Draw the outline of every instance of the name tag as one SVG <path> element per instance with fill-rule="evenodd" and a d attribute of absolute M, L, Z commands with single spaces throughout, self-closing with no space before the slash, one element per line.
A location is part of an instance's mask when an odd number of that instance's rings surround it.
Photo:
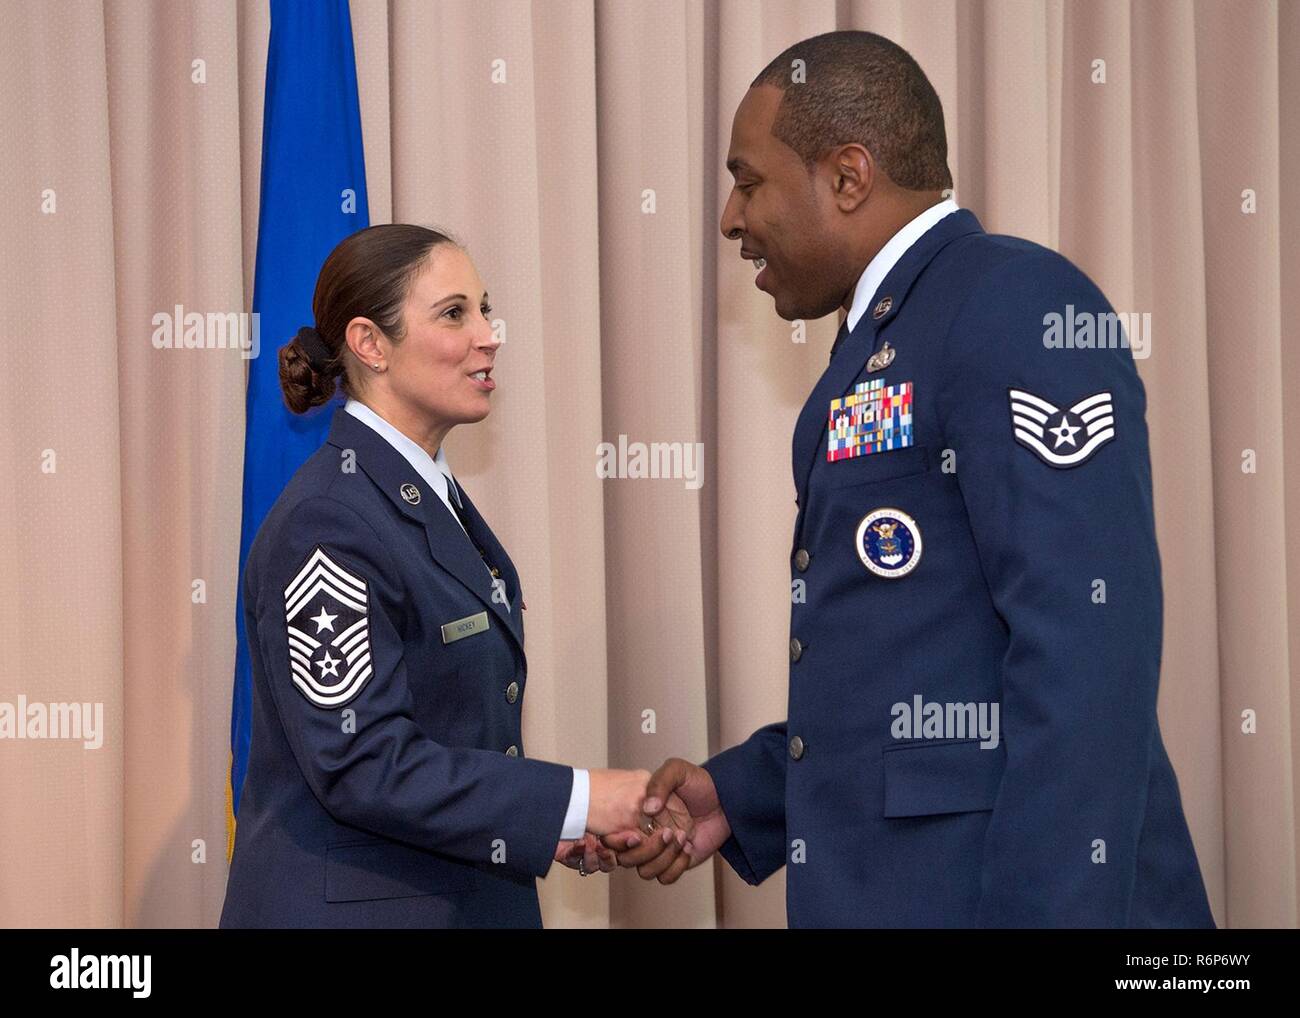
<path fill-rule="evenodd" d="M 442 625 L 441 630 L 443 643 L 447 644 L 489 630 L 488 612 L 484 611 L 471 616 Z"/>

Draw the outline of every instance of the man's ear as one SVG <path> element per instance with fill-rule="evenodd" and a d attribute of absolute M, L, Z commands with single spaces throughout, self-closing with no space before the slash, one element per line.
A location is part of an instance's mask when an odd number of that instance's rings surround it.
<path fill-rule="evenodd" d="M 877 168 L 870 152 L 860 144 L 853 143 L 836 147 L 827 155 L 836 205 L 844 213 L 852 212 L 868 199 L 876 182 Z"/>

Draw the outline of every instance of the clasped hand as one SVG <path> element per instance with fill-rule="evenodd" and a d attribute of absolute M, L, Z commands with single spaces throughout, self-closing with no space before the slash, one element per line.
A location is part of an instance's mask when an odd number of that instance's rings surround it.
<path fill-rule="evenodd" d="M 730 836 L 730 828 L 722 811 L 712 779 L 705 770 L 687 761 L 675 758 L 666 761 L 652 776 L 648 771 L 592 770 L 587 830 L 583 838 L 558 843 L 555 860 L 588 873 L 612 871 L 616 865 L 635 869 L 644 880 L 656 879 L 662 884 L 673 884 L 685 871 L 707 860 Z"/>

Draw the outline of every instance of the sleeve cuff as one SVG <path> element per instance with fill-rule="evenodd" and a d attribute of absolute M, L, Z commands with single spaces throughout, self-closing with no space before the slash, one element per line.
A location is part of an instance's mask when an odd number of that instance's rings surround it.
<path fill-rule="evenodd" d="M 569 803 L 560 837 L 564 840 L 574 840 L 582 837 L 586 831 L 589 807 L 589 770 L 574 768 L 572 787 Z"/>

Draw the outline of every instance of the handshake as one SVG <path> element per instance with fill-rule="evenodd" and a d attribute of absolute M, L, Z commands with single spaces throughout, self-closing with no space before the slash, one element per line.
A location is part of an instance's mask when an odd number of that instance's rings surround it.
<path fill-rule="evenodd" d="M 669 759 L 652 774 L 644 770 L 591 770 L 587 832 L 581 839 L 560 841 L 554 859 L 586 875 L 597 871 L 610 872 L 617 866 L 635 867 L 641 878 L 671 885 L 687 870 L 709 859 L 732 834 L 711 777 L 706 770 L 680 758 Z"/>

